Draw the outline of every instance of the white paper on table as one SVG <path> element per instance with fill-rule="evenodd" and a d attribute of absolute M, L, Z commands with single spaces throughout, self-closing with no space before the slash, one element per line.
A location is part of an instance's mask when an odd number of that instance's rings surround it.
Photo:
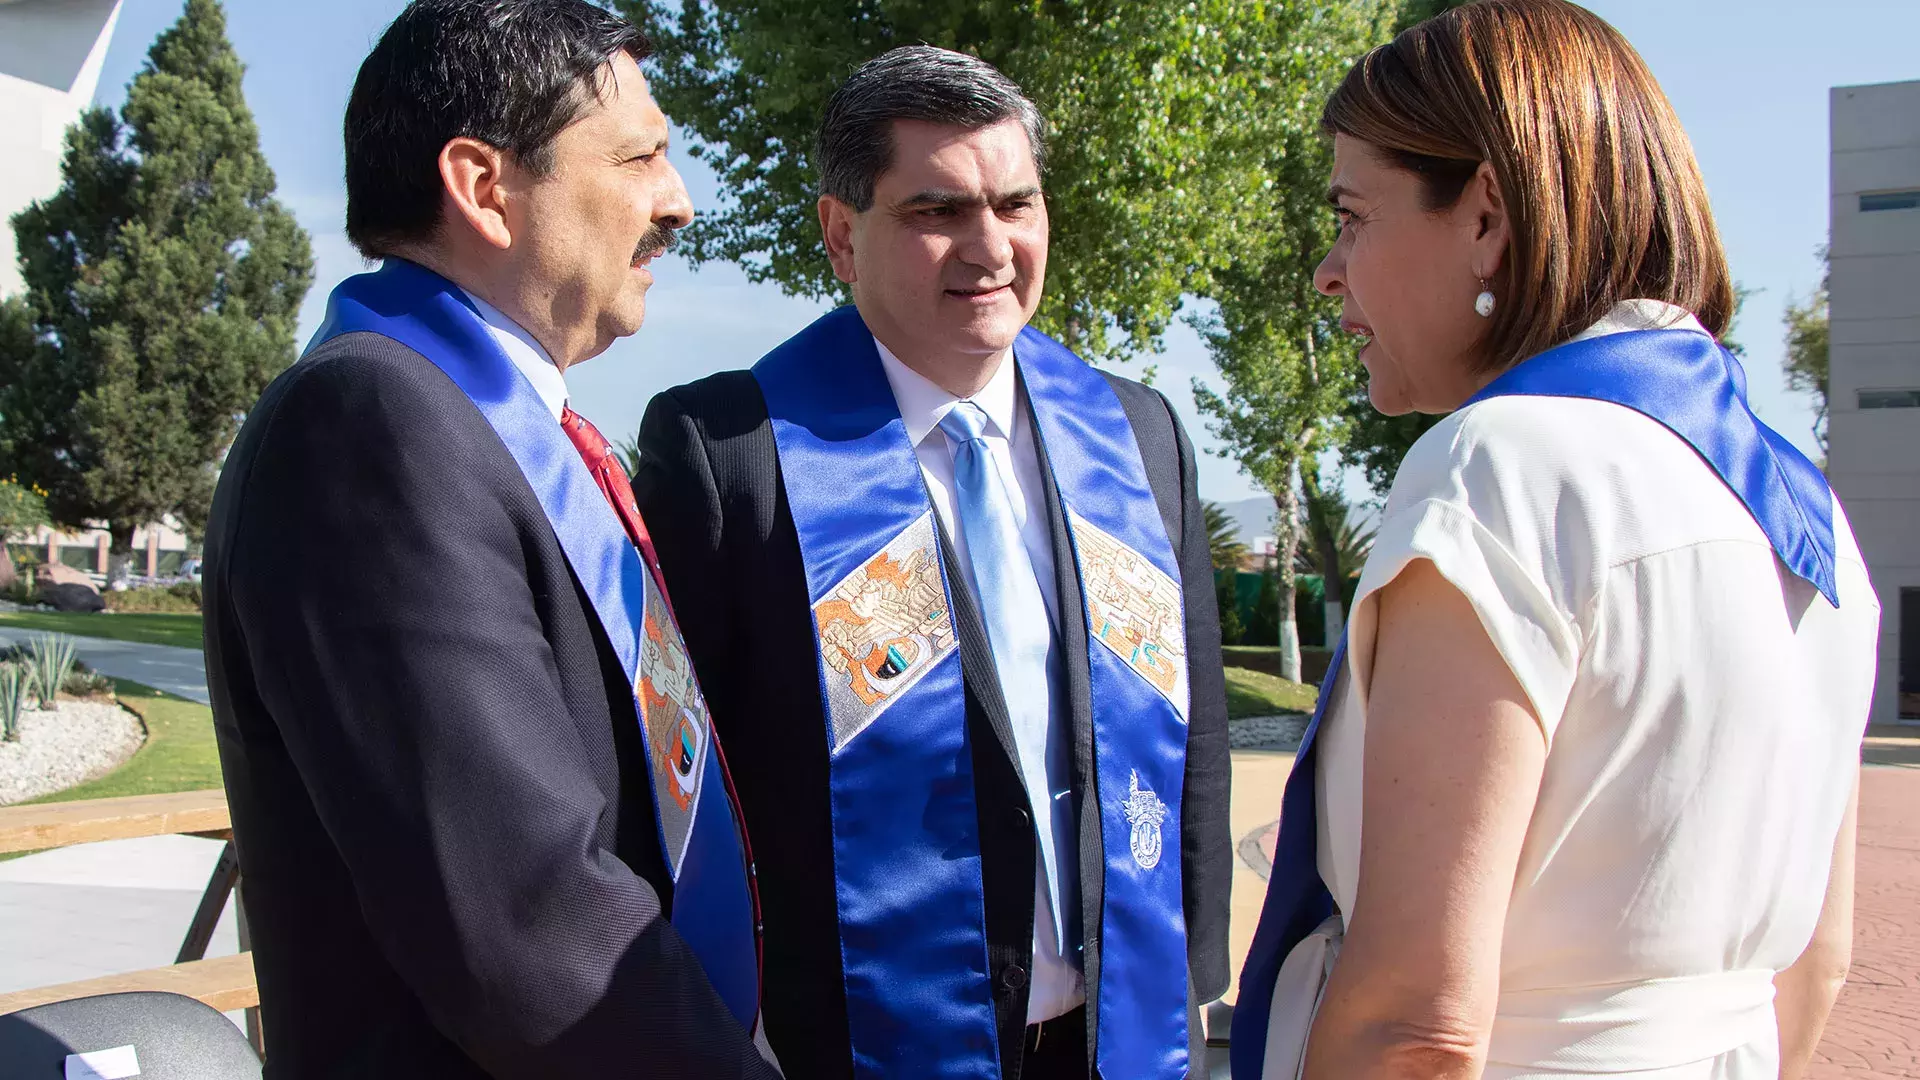
<path fill-rule="evenodd" d="M 65 1060 L 65 1080 L 122 1080 L 139 1076 L 141 1072 L 134 1045 L 127 1045 L 103 1050 L 68 1055 Z"/>

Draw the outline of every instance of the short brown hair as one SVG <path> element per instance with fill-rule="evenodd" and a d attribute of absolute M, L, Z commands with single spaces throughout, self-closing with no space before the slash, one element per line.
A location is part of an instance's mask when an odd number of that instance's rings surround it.
<path fill-rule="evenodd" d="M 1496 284 L 1501 299 L 1488 334 L 1488 365 L 1500 369 L 1570 339 L 1626 299 L 1654 298 L 1688 309 L 1716 338 L 1727 332 L 1736 296 L 1693 151 L 1668 100 L 1636 51 L 1606 21 L 1565 0 L 1478 0 L 1420 23 L 1363 56 L 1323 108 L 1323 129 L 1370 143 L 1388 162 L 1422 176 L 1429 211 L 1453 206 L 1482 161 L 1490 164 L 1508 208 L 1513 240 Z"/>

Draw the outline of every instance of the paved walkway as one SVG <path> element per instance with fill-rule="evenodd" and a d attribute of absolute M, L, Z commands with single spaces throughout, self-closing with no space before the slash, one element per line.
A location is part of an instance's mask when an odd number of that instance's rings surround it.
<path fill-rule="evenodd" d="M 1862 770 L 1860 835 L 1858 847 L 1853 966 L 1810 1071 L 1808 1080 L 1852 1080 L 1869 1077 L 1920 1080 L 1920 767 L 1868 767 Z"/>
<path fill-rule="evenodd" d="M 108 676 L 130 680 L 205 704 L 210 703 L 206 682 L 204 657 L 201 650 L 72 635 L 80 660 L 89 667 Z M 0 643 L 20 643 L 40 635 L 40 631 L 0 625 Z"/>
<path fill-rule="evenodd" d="M 222 842 L 185 836 L 160 836 L 73 846 L 0 863 L 0 993 L 173 964 L 223 846 Z M 234 954 L 238 947 L 234 905 L 230 901 L 206 951 L 209 957 Z M 243 1024 L 240 1012 L 228 1015 Z"/>
<path fill-rule="evenodd" d="M 1876 729 L 1869 736 L 1861 782 L 1861 819 L 1857 855 L 1855 946 L 1851 976 L 1835 1008 L 1807 1080 L 1920 1080 L 1920 734 L 1910 729 Z M 1273 816 L 1293 755 L 1234 752 L 1232 828 L 1240 849 L 1234 872 L 1230 954 L 1239 959 L 1249 948 L 1272 858 L 1276 829 Z M 1226 1000 L 1238 1000 L 1237 974 Z"/>

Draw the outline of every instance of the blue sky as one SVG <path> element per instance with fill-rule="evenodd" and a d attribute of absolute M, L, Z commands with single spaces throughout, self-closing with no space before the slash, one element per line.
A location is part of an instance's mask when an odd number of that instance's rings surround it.
<path fill-rule="evenodd" d="M 1737 280 L 1760 291 L 1750 299 L 1735 335 L 1748 346 L 1753 401 L 1760 417 L 1811 451 L 1811 410 L 1804 397 L 1786 392 L 1780 379 L 1781 313 L 1789 297 L 1807 295 L 1820 276 L 1812 250 L 1826 239 L 1828 218 L 1828 87 L 1920 78 L 1920 4 L 1909 0 L 1833 0 L 1815 5 L 1774 0 L 1593 0 L 1592 9 L 1616 25 L 1642 53 L 1675 105 L 1698 153 Z M 245 85 L 282 198 L 313 237 L 317 279 L 303 311 L 302 340 L 317 325 L 332 285 L 365 267 L 344 238 L 340 118 L 361 57 L 405 0 L 332 0 L 320 4 L 267 0 L 227 0 L 230 36 L 248 68 Z M 746 366 L 824 309 L 821 304 L 783 296 L 776 287 L 751 285 L 734 267 L 712 263 L 696 272 L 672 256 L 657 264 L 647 323 L 640 333 L 568 374 L 574 405 L 612 437 L 634 431 L 653 393 L 715 371 Z M 99 103 L 117 106 L 154 37 L 179 17 L 179 0 L 126 0 L 97 95 Z M 1205 351 L 1190 329 L 1178 324 L 1157 362 L 1158 378 L 1201 446 L 1212 445 L 1188 389 L 1192 377 L 1214 375 Z M 1232 502 L 1259 493 L 1230 461 L 1208 458 L 1201 464 L 1201 490 L 1207 498 Z M 717 190 L 712 174 L 682 155 L 680 163 L 697 206 L 716 206 Z"/>

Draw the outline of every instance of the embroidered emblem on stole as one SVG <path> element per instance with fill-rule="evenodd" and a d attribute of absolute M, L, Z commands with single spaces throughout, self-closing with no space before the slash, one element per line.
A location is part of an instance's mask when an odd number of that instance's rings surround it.
<path fill-rule="evenodd" d="M 1122 811 L 1130 826 L 1130 851 L 1137 865 L 1146 870 L 1151 870 L 1159 863 L 1163 849 L 1161 824 L 1169 812 L 1167 805 L 1151 790 L 1140 787 L 1138 772 L 1133 770 L 1130 777 L 1129 797 L 1122 804 Z"/>
<path fill-rule="evenodd" d="M 836 753 L 872 723 L 900 696 L 957 645 L 943 584 L 931 509 L 830 590 L 813 608 L 824 662 Z"/>
<path fill-rule="evenodd" d="M 1085 599 L 1094 636 L 1173 704 L 1184 721 L 1189 704 L 1183 599 L 1179 585 L 1150 561 L 1077 514 L 1071 514 L 1071 527 L 1081 563 Z"/>
<path fill-rule="evenodd" d="M 709 743 L 709 716 L 678 628 L 670 618 L 660 618 L 668 609 L 651 574 L 647 574 L 644 624 L 641 645 L 639 688 L 652 754 L 652 777 L 656 790 L 671 797 L 656 800 L 671 867 L 678 876 L 693 826 L 699 789 Z"/>

